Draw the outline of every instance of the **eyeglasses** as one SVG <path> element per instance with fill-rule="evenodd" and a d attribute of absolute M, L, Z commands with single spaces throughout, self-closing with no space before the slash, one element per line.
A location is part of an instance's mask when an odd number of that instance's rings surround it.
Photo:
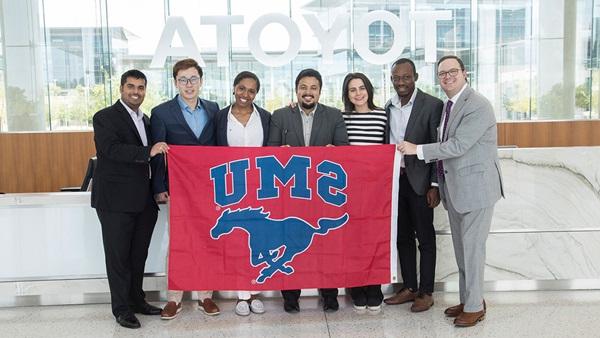
<path fill-rule="evenodd" d="M 182 86 L 184 86 L 188 84 L 195 85 L 199 83 L 200 79 L 199 77 L 194 76 L 190 78 L 189 79 L 185 77 L 181 77 L 177 79 L 177 83 Z"/>
<path fill-rule="evenodd" d="M 391 78 L 392 82 L 396 83 L 399 82 L 407 82 L 411 81 L 414 77 L 409 75 L 404 75 L 406 76 L 392 76 Z"/>
<path fill-rule="evenodd" d="M 451 77 L 456 77 L 460 69 L 454 68 L 447 71 L 441 71 L 437 73 L 438 78 L 441 79 L 445 78 L 447 74 L 448 75 Z"/>

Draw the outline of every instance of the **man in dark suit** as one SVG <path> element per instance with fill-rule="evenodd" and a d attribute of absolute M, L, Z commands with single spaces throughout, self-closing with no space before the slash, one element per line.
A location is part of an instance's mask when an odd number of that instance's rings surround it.
<path fill-rule="evenodd" d="M 160 315 L 160 309 L 147 303 L 142 286 L 145 263 L 152 234 L 157 218 L 158 209 L 153 197 L 150 180 L 150 158 L 167 151 L 168 147 L 164 142 L 159 142 L 150 147 L 151 139 L 149 120 L 139 108 L 145 98 L 146 76 L 138 70 L 129 70 L 122 75 L 120 88 L 121 98 L 113 105 L 97 112 L 93 118 L 94 138 L 96 147 L 97 165 L 92 182 L 91 205 L 95 208 L 101 224 L 107 274 L 111 295 L 112 312 L 121 326 L 132 328 L 139 328 L 140 324 L 134 313 L 153 315 Z"/>
<path fill-rule="evenodd" d="M 384 300 L 387 305 L 401 304 L 413 301 L 411 312 L 420 312 L 428 310 L 433 304 L 432 291 L 433 293 L 436 257 L 435 231 L 433 225 L 433 210 L 440 202 L 435 166 L 413 156 L 404 156 L 401 161 L 398 207 L 398 229 L 397 246 L 404 287 L 393 296 Z M 406 140 L 417 144 L 437 142 L 437 131 L 443 106 L 442 101 L 415 88 L 415 83 L 418 79 L 415 65 L 410 59 L 402 58 L 392 64 L 391 78 L 396 94 L 385 106 L 388 117 L 388 125 L 387 142 L 397 145 Z M 420 257 L 420 284 L 417 283 L 417 274 L 416 239 L 418 240 Z"/>
<path fill-rule="evenodd" d="M 274 111 L 271 120 L 268 145 L 273 146 L 336 146 L 349 144 L 346 127 L 340 110 L 318 103 L 322 86 L 322 78 L 319 72 L 313 69 L 304 69 L 298 75 L 295 81 L 295 85 L 298 104 L 294 107 L 285 107 Z M 302 290 L 282 290 L 282 295 L 284 299 L 284 311 L 292 313 L 299 312 L 299 305 L 298 300 Z M 337 299 L 338 289 L 320 289 L 323 300 L 323 309 L 327 312 L 337 311 L 339 306 Z"/>
<path fill-rule="evenodd" d="M 215 145 L 215 134 L 214 119 L 220 108 L 217 103 L 199 98 L 203 73 L 201 68 L 194 59 L 184 59 L 175 63 L 173 70 L 174 83 L 179 93 L 172 99 L 159 105 L 152 109 L 151 120 L 152 132 L 155 142 L 163 142 L 176 145 Z M 169 200 L 167 173 L 165 162 L 161 155 L 156 158 L 156 173 L 153 178 L 153 184 L 156 202 L 165 203 Z M 182 309 L 181 305 L 183 290 L 168 290 L 168 301 L 161 314 L 161 319 L 174 319 Z M 198 308 L 208 315 L 217 315 L 221 312 L 212 299 L 212 291 L 198 291 Z"/>

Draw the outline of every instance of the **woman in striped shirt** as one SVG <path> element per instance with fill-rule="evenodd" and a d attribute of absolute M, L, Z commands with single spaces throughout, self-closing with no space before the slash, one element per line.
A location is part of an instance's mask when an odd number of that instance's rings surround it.
<path fill-rule="evenodd" d="M 374 91 L 373 87 L 369 79 L 363 73 L 350 73 L 345 78 L 343 82 L 343 94 L 342 98 L 344 105 L 344 111 L 343 116 L 346 124 L 350 145 L 375 145 L 384 143 L 384 135 L 387 122 L 387 116 L 384 110 L 376 106 L 373 101 Z M 350 289 L 354 307 L 358 311 L 363 311 L 367 309 L 370 311 L 376 312 L 380 310 L 383 296 L 381 289 L 381 285 L 368 285 L 360 287 L 354 287 Z"/>
<path fill-rule="evenodd" d="M 343 95 L 344 111 L 343 115 L 346 123 L 349 139 L 351 145 L 368 145 L 383 144 L 384 140 L 384 136 L 387 120 L 387 116 L 384 110 L 376 106 L 373 102 L 374 89 L 369 79 L 363 73 L 350 73 L 345 78 L 343 82 Z"/>

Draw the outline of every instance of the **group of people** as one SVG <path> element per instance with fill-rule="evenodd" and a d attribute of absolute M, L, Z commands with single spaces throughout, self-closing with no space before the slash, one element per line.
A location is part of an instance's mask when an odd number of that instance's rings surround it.
<path fill-rule="evenodd" d="M 145 262 L 160 203 L 169 202 L 169 190 L 164 157 L 170 145 L 267 146 L 330 146 L 395 144 L 402 155 L 399 182 L 397 247 L 404 287 L 385 301 L 379 284 L 350 288 L 353 305 L 357 311 L 379 311 L 383 302 L 394 305 L 411 302 L 411 312 L 428 311 L 433 305 L 436 244 L 432 210 L 442 201 L 448 211 L 456 259 L 459 270 L 460 304 L 447 309 L 444 314 L 455 318 L 456 326 L 471 326 L 484 319 L 486 309 L 482 291 L 486 241 L 495 202 L 503 195 L 497 152 L 496 119 L 489 101 L 469 87 L 464 63 L 457 56 L 444 56 L 437 63 L 437 77 L 448 99 L 444 102 L 416 88 L 418 76 L 414 62 L 404 57 L 392 63 L 391 76 L 395 94 L 381 109 L 374 102 L 374 87 L 363 73 L 349 73 L 343 81 L 342 98 L 344 111 L 319 103 L 322 86 L 322 75 L 314 69 L 303 69 L 295 79 L 296 102 L 271 113 L 255 104 L 254 100 L 260 89 L 260 80 L 253 72 L 243 71 L 236 76 L 233 83 L 234 102 L 221 110 L 217 103 L 199 98 L 203 80 L 203 70 L 194 59 L 182 59 L 173 66 L 173 78 L 178 94 L 172 99 L 153 108 L 150 119 L 139 109 L 144 99 L 147 82 L 145 75 L 137 70 L 129 70 L 122 75 L 120 88 L 121 98 L 111 106 L 97 112 L 93 119 L 98 165 L 93 178 L 92 206 L 96 209 L 101 225 L 113 314 L 120 325 L 130 328 L 141 327 L 135 314 L 159 315 L 164 319 L 174 319 L 182 309 L 183 290 L 168 290 L 166 306 L 162 309 L 146 303 L 142 285 Z M 242 316 L 265 311 L 257 292 L 239 291 L 235 312 Z M 212 298 L 212 291 L 198 291 L 198 308 L 208 315 L 218 315 L 221 311 Z M 284 310 L 290 313 L 299 312 L 300 290 L 282 290 Z M 320 289 L 324 312 L 338 311 L 338 289 Z M 420 255 L 419 273 L 417 275 L 417 248 Z"/>

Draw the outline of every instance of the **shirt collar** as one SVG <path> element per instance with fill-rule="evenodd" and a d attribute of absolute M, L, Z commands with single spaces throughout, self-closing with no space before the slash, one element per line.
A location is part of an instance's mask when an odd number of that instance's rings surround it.
<path fill-rule="evenodd" d="M 136 119 L 141 120 L 142 119 L 144 115 L 140 107 L 138 110 L 138 112 L 133 111 L 122 99 L 119 99 L 120 102 L 125 108 L 132 117 Z"/>
<path fill-rule="evenodd" d="M 298 103 L 299 110 L 302 115 L 306 117 L 312 117 L 316 111 L 318 106 L 318 102 L 317 105 L 316 103 L 313 109 L 306 114 L 302 109 L 300 106 L 300 103 Z"/>
<path fill-rule="evenodd" d="M 231 119 L 235 119 L 235 118 L 232 113 L 232 109 L 233 105 L 232 103 L 229 107 L 228 114 L 228 118 Z M 253 103 L 253 110 L 251 114 L 250 119 L 252 119 L 254 115 L 258 115 L 258 112 L 255 105 Z"/>
<path fill-rule="evenodd" d="M 391 102 L 395 107 L 400 108 L 402 107 L 401 100 L 398 95 L 397 93 L 391 98 Z M 412 105 L 414 103 L 417 93 L 418 89 L 415 87 L 411 96 L 408 103 L 404 106 Z"/>
<path fill-rule="evenodd" d="M 455 104 L 462 93 L 463 93 L 467 86 L 467 83 L 465 83 L 459 92 L 451 98 L 449 98 L 449 101 L 452 101 L 453 104 Z"/>
<path fill-rule="evenodd" d="M 182 99 L 181 95 L 178 95 L 177 97 L 178 103 L 182 110 L 190 111 L 190 112 L 195 110 L 199 108 L 200 104 L 200 98 L 197 99 L 197 102 L 195 107 L 189 107 L 189 105 Z"/>

